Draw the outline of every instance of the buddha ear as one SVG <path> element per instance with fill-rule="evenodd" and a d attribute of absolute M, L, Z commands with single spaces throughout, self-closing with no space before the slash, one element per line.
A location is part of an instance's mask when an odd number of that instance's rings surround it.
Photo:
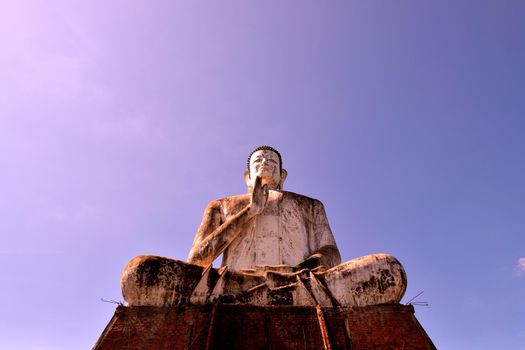
<path fill-rule="evenodd" d="M 279 185 L 279 188 L 282 189 L 283 187 L 283 185 L 286 179 L 288 174 L 286 170 L 285 169 L 281 169 Z"/>
<path fill-rule="evenodd" d="M 246 183 L 249 188 L 251 186 L 250 179 L 250 174 L 249 170 L 245 170 L 243 175 L 245 183 Z"/>

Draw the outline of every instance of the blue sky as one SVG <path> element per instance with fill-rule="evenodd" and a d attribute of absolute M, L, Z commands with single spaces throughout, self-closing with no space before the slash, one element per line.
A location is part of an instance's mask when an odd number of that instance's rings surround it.
<path fill-rule="evenodd" d="M 268 144 L 280 149 L 289 176 L 284 188 L 323 200 L 343 260 L 384 251 L 397 256 L 407 270 L 409 286 L 403 303 L 424 290 L 418 301 L 428 301 L 431 307 L 416 307 L 416 316 L 439 349 L 523 349 L 525 345 L 525 262 L 525 203 L 525 39 L 525 3 L 518 1 L 334 1 L 323 3 L 312 1 L 229 1 L 215 2 L 149 1 L 34 1 L 1 2 L 0 7 L 0 159 L 0 261 L 2 312 L 0 316 L 0 349 L 91 349 L 116 308 L 99 298 L 120 301 L 119 274 L 128 260 L 139 254 L 156 254 L 185 260 L 206 204 L 214 198 L 246 192 L 242 177 L 247 154 L 257 145 Z"/>

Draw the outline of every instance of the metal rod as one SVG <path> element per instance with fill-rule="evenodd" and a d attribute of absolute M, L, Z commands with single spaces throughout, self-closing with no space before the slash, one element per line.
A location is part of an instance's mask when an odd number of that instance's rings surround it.
<path fill-rule="evenodd" d="M 327 350 L 331 350 L 331 346 L 326 325 L 326 324 L 322 310 L 320 305 L 318 303 L 316 307 L 317 313 L 317 315 L 320 328 L 323 341 L 324 349 Z"/>
<path fill-rule="evenodd" d="M 209 325 L 207 338 L 205 348 L 205 350 L 210 350 L 211 348 L 212 341 L 214 328 L 215 324 L 215 318 L 218 307 L 219 304 L 214 304 L 211 315 L 210 319 L 210 323 Z"/>

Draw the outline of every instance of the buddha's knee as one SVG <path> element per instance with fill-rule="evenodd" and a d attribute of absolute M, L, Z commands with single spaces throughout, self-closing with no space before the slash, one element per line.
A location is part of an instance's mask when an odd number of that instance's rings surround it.
<path fill-rule="evenodd" d="M 398 303 L 404 295 L 406 289 L 407 283 L 406 275 L 404 269 L 397 259 L 388 254 L 373 254 L 348 261 L 329 270 L 324 273 L 324 279 L 334 298 L 338 301 L 341 306 L 359 306 L 389 303 Z"/>
<path fill-rule="evenodd" d="M 121 281 L 121 287 L 123 296 L 128 305 L 132 306 L 137 305 L 144 305 L 167 306 L 176 304 L 187 301 L 191 292 L 197 284 L 202 274 L 202 267 L 190 264 L 177 260 L 156 256 L 138 256 L 130 261 L 126 266 L 122 274 Z"/>

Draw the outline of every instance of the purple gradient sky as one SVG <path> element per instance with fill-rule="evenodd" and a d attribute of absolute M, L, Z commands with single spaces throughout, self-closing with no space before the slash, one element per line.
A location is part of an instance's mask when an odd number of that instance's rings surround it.
<path fill-rule="evenodd" d="M 0 273 L 1 277 L 0 348 L 32 350 L 90 349 L 112 316 L 115 305 L 99 302 L 100 298 L 121 300 L 119 281 L 121 269 L 131 257 L 147 253 L 185 259 L 207 201 L 246 191 L 241 177 L 248 151 L 263 143 L 280 148 L 289 175 L 285 188 L 323 200 L 344 260 L 375 252 L 389 252 L 398 257 L 408 271 L 409 285 L 404 302 L 424 290 L 419 300 L 430 301 L 430 307 L 416 307 L 416 315 L 439 349 L 525 349 L 525 268 L 518 270 L 518 260 L 525 256 L 525 3 L 521 1 L 341 1 L 250 1 L 192 2 L 156 1 L 8 1 L 0 3 L 0 150 Z"/>

